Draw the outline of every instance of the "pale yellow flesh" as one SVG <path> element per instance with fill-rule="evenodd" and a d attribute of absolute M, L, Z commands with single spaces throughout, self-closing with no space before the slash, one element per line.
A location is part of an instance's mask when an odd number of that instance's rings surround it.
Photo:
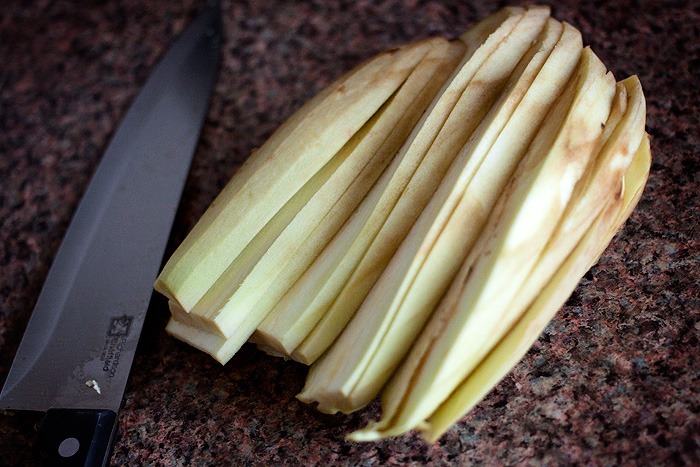
<path fill-rule="evenodd" d="M 266 235 L 271 241 L 252 246 L 255 254 L 239 256 L 253 259 L 247 264 L 239 264 L 237 259 L 192 311 L 188 321 L 180 323 L 177 337 L 187 340 L 183 324 L 191 324 L 194 315 L 208 321 L 209 328 L 201 323 L 198 328 L 216 334 L 226 326 L 233 331 L 226 342 L 219 340 L 221 348 L 226 347 L 226 353 L 212 348 L 213 338 L 204 335 L 210 353 L 220 361 L 231 355 L 243 344 L 276 302 L 308 266 L 358 204 L 396 152 L 423 111 L 463 54 L 464 46 L 459 43 L 437 38 L 429 40 L 434 46 L 393 97 L 332 161 L 334 165 L 325 167 L 314 177 L 319 179 L 318 186 L 311 188 L 311 198 L 284 209 L 292 212 L 293 219 L 284 226 L 280 236 Z M 218 319 L 214 319 L 199 310 L 216 310 Z M 189 339 L 202 339 L 202 334 L 194 331 Z M 326 177 L 318 177 L 326 171 Z"/>
<path fill-rule="evenodd" d="M 607 200 L 620 191 L 623 177 L 625 173 L 636 176 L 636 172 L 627 170 L 632 158 L 636 154 L 638 164 L 645 158 L 642 154 L 644 145 L 639 145 L 644 126 L 644 112 L 643 97 L 638 81 L 635 77 L 618 84 L 618 90 L 608 121 L 606 122 L 602 148 L 596 158 L 589 166 L 589 173 L 581 179 L 558 227 L 541 256 L 534 270 L 508 309 L 508 314 L 518 309 L 523 309 L 534 300 L 553 276 L 552 264 L 560 265 L 578 242 L 585 232 L 578 234 L 578 230 L 573 230 L 570 225 L 583 225 L 590 237 L 594 229 L 588 220 L 596 219 L 603 208 L 595 210 L 590 205 L 593 199 L 604 206 L 611 203 Z M 608 226 L 616 218 L 611 216 L 610 212 L 617 214 L 620 210 L 621 200 L 613 207 L 608 207 L 604 217 L 607 221 L 597 220 Z M 510 321 L 505 317 L 499 317 L 498 322 L 507 328 L 491 333 L 499 340 L 508 329 Z M 355 439 L 375 439 L 379 434 L 369 429 L 353 435 Z M 576 260 L 585 264 L 590 260 L 590 254 L 583 253 L 583 259 Z M 385 398 L 385 405 L 389 407 L 393 403 Z M 489 349 L 494 346 L 490 341 L 485 347 Z M 484 364 L 480 362 L 478 369 L 484 370 Z M 595 238 L 599 238 L 604 232 L 600 231 Z M 578 214 L 577 221 L 570 218 Z M 588 205 L 589 210 L 581 209 Z M 441 431 L 447 427 L 441 425 Z M 578 281 L 580 275 L 573 280 Z M 454 410 L 448 413 L 455 414 Z"/>
<path fill-rule="evenodd" d="M 467 53 L 466 58 L 470 58 L 477 49 L 505 22 L 511 20 L 524 14 L 525 9 L 521 7 L 505 7 L 485 18 L 460 35 L 459 37 L 467 46 Z"/>
<path fill-rule="evenodd" d="M 179 339 L 190 343 L 194 346 L 208 353 L 218 361 L 224 363 L 231 358 L 237 349 L 227 344 L 227 339 L 217 334 L 210 333 L 194 326 L 188 326 L 185 319 L 179 319 L 179 321 L 171 320 L 166 330 Z M 268 351 L 266 343 L 268 340 L 264 338 L 259 334 L 253 334 L 249 340 L 254 343 L 262 345 L 262 350 Z M 383 183 L 388 180 L 391 173 L 388 169 L 382 175 L 380 179 L 377 183 Z M 344 238 L 340 235 L 347 231 L 343 229 L 334 239 L 333 241 Z M 391 165 L 397 164 L 399 160 L 395 158 Z M 191 321 L 191 314 L 187 313 L 183 311 Z M 377 194 L 381 194 L 381 192 L 372 193 L 371 191 L 370 195 Z M 359 214 L 355 211 L 353 217 Z M 174 312 L 173 317 L 178 317 Z M 171 312 L 173 308 L 171 303 Z"/>
<path fill-rule="evenodd" d="M 349 278 L 354 266 L 349 260 L 336 265 L 332 253 L 334 247 L 328 247 L 308 271 L 278 303 L 249 341 L 258 345 L 259 349 L 276 356 L 294 357 L 292 353 L 314 327 L 320 318 L 318 310 L 325 310 L 331 305 L 336 294 L 332 291 L 342 287 L 330 281 L 319 280 L 319 276 L 326 276 L 334 267 L 338 268 L 334 277 Z M 466 45 L 467 49 L 461 62 L 454 71 L 435 100 L 436 104 L 450 86 L 454 87 L 453 81 L 464 65 L 474 53 L 499 26 L 510 17 L 523 14 L 525 9 L 517 7 L 507 7 L 484 19 L 460 36 L 460 40 Z M 350 226 L 342 230 L 333 240 L 334 245 L 348 245 L 357 235 L 369 216 L 372 207 L 376 205 L 392 174 L 396 171 L 396 167 L 390 167 L 384 174 L 378 185 L 349 222 Z M 429 111 L 417 128 L 422 128 Z M 401 158 L 395 158 L 394 165 L 399 163 Z M 309 364 L 303 357 L 299 361 Z"/>
<path fill-rule="evenodd" d="M 459 42 L 449 43 L 442 39 L 436 39 L 434 48 L 419 65 L 400 89 L 392 104 L 387 110 L 386 118 L 382 118 L 376 128 L 376 137 L 386 137 L 379 151 L 382 164 L 376 164 L 371 176 L 357 177 L 353 183 L 356 192 L 363 196 L 353 196 L 352 204 L 344 201 L 343 221 L 347 218 L 370 189 L 391 160 L 443 83 L 452 71 L 463 54 L 465 47 Z M 286 348 L 279 343 L 294 329 L 295 318 L 286 313 L 277 312 L 282 309 L 278 305 L 258 327 L 256 338 L 259 342 L 277 348 L 279 352 L 284 353 Z M 310 266 L 311 260 L 304 263 L 302 273 Z M 304 247 L 304 254 L 308 255 L 310 249 L 308 243 Z M 286 293 L 293 284 L 282 291 Z M 329 235 L 323 246 L 331 239 Z M 314 253 L 311 261 L 319 254 Z M 327 199 L 327 195 L 323 194 L 322 199 Z M 298 277 L 294 277 L 293 282 L 297 282 Z M 331 189 L 335 183 L 329 183 Z"/>
<path fill-rule="evenodd" d="M 348 412 L 362 407 L 377 394 L 406 349 L 399 342 L 411 342 L 421 323 L 417 318 L 414 330 L 408 327 L 411 321 L 409 316 L 398 341 L 385 340 L 385 347 L 379 347 L 391 323 L 393 311 L 389 300 L 393 291 L 380 280 L 368 300 L 326 354 L 312 366 L 305 388 L 298 397 L 303 401 L 317 401 L 319 410 L 331 412 L 338 410 Z M 443 130 L 448 129 L 449 141 L 456 144 L 434 145 L 425 160 L 434 161 L 449 153 L 459 153 L 472 130 L 468 127 L 461 138 L 456 135 L 457 130 L 447 126 L 451 121 L 466 122 L 474 120 L 484 125 L 469 141 L 476 146 L 483 142 L 486 151 L 506 122 L 542 63 L 540 59 L 531 67 L 516 67 L 543 28 L 547 19 L 547 11 L 540 11 L 523 19 L 497 50 L 493 53 L 476 74 L 474 80 L 478 85 L 466 87 L 460 102 L 468 102 L 473 93 L 483 97 L 490 97 L 486 92 L 492 84 L 492 93 L 501 93 L 511 74 L 516 75 L 504 95 L 513 97 L 512 102 L 505 98 L 500 104 L 497 96 L 476 106 L 467 106 L 462 112 L 450 116 Z M 359 303 L 354 295 L 372 287 L 376 275 L 371 273 L 377 268 L 380 272 L 389 261 L 399 245 L 390 243 L 394 238 L 400 241 L 410 229 L 419 213 L 414 212 L 428 202 L 429 198 L 419 199 L 423 204 L 416 203 L 414 181 L 424 185 L 433 180 L 443 180 L 444 172 L 435 175 L 434 167 L 422 165 L 419 169 L 360 264 L 334 305 L 351 317 Z M 458 184 L 462 169 L 469 161 L 483 157 L 483 151 L 465 151 L 448 179 L 448 185 Z M 558 37 L 559 33 L 549 45 L 550 51 Z M 364 268 L 365 264 L 381 266 L 373 268 Z M 487 105 L 495 110 L 489 113 Z M 444 197 L 451 191 L 448 186 Z M 403 224 L 407 218 L 410 224 Z"/>
<path fill-rule="evenodd" d="M 577 184 L 560 222 L 540 258 L 512 302 L 501 316 L 498 324 L 484 344 L 482 349 L 489 349 L 494 346 L 533 300 L 565 259 L 589 227 L 592 220 L 596 218 L 612 193 L 619 191 L 619 185 L 638 149 L 644 133 L 645 112 L 644 99 L 637 77 L 626 80 L 618 85 L 618 96 L 625 100 L 625 110 L 617 112 L 623 106 L 614 106 L 602 137 L 604 144 Z"/>
<path fill-rule="evenodd" d="M 325 250 L 275 308 L 271 314 L 278 323 L 295 323 L 286 329 L 282 326 L 267 330 L 269 342 L 288 353 L 297 348 L 322 317 L 352 273 L 419 163 L 432 143 L 464 89 L 473 76 L 478 66 L 520 20 L 522 9 L 515 9 L 519 15 L 507 19 L 497 33 L 472 57 L 473 51 L 467 54 L 416 127 L 392 165 L 375 186 L 358 210 Z M 300 361 L 310 363 L 302 347 L 293 357 Z M 467 59 L 471 60 L 470 67 L 463 66 Z M 467 42 L 468 47 L 473 48 L 473 43 Z M 322 333 L 318 333 L 318 338 L 323 339 Z M 256 334 L 256 341 L 262 337 Z M 313 345 L 313 339 L 307 345 Z"/>
<path fill-rule="evenodd" d="M 550 20 L 539 41 L 535 43 L 511 77 L 511 81 L 477 133 L 463 149 L 441 185 L 359 310 L 352 323 L 345 332 L 354 329 L 369 343 L 355 346 L 358 350 L 344 349 L 345 359 L 354 353 L 367 352 L 361 364 L 355 365 L 362 373 L 355 382 L 349 397 L 359 403 L 366 403 L 374 397 L 410 348 L 404 343 L 413 341 L 461 265 L 486 221 L 495 202 L 530 143 L 551 105 L 561 92 L 575 68 L 582 49 L 580 34 L 568 25 L 564 28 L 556 21 Z"/>
<path fill-rule="evenodd" d="M 277 304 L 268 317 L 264 334 L 260 329 L 251 337 L 257 343 L 281 349 L 289 356 L 314 327 L 321 317 L 308 311 L 330 306 L 334 297 L 334 281 L 321 282 L 323 271 L 333 271 L 334 277 L 343 276 L 350 276 L 353 264 L 349 261 L 342 261 L 338 265 L 337 248 L 349 245 L 358 237 L 371 213 L 374 206 L 379 202 L 386 187 L 399 166 L 401 159 L 397 157 L 382 175 L 365 199 L 343 227 L 309 268 Z M 301 358 L 300 362 L 306 363 Z"/>
<path fill-rule="evenodd" d="M 261 262 L 270 257 L 270 252 L 284 242 L 289 243 L 289 235 L 301 222 L 304 227 L 310 226 L 302 223 L 309 217 L 311 209 L 315 207 L 320 209 L 329 206 L 317 206 L 329 200 L 322 196 L 327 194 L 327 187 L 338 187 L 337 177 L 358 161 L 353 157 L 360 143 L 371 131 L 385 108 L 386 103 L 324 167 L 319 170 L 272 218 L 235 259 L 191 310 L 187 310 L 188 316 L 187 323 L 192 324 L 202 330 L 225 337 L 226 333 L 220 322 L 210 316 L 212 310 L 218 314 L 230 301 L 250 277 Z M 236 328 L 245 317 L 242 313 L 238 313 L 228 317 L 228 328 Z M 303 210 L 306 216 L 301 215 Z"/>
<path fill-rule="evenodd" d="M 395 154 L 447 75 L 452 69 L 455 60 L 451 60 L 451 65 L 442 69 L 444 76 L 435 76 L 433 72 L 439 63 L 444 63 L 445 58 L 458 58 L 449 51 L 455 46 L 460 54 L 462 49 L 456 43 L 451 45 L 441 38 L 435 46 L 440 48 L 436 56 L 422 62 L 425 66 L 420 74 L 411 74 L 417 79 L 404 84 L 396 97 L 366 135 L 362 137 L 356 152 L 359 160 L 365 161 L 368 155 L 374 155 L 368 172 L 358 174 L 358 164 L 348 170 L 341 166 L 299 213 L 256 265 L 235 293 L 229 295 L 225 304 L 220 308 L 215 306 L 201 311 L 204 315 L 215 320 L 225 335 L 230 330 L 247 339 L 256 328 L 240 331 L 240 322 L 251 314 L 257 314 L 259 318 L 256 326 L 265 318 L 277 302 L 314 260 L 349 216 Z M 427 85 L 429 89 L 422 99 L 415 99 Z M 198 312 L 199 303 L 192 312 Z M 351 186 L 347 187 L 348 180 L 352 180 Z"/>
<path fill-rule="evenodd" d="M 403 114 L 393 111 L 385 119 L 386 112 L 373 115 L 370 126 L 366 125 L 350 141 L 355 144 L 348 143 L 323 169 L 329 172 L 325 180 L 320 180 L 310 198 L 291 208 L 298 212 L 260 258 L 246 264 L 234 268 L 230 266 L 190 311 L 215 321 L 224 337 L 231 337 L 250 310 L 259 300 L 263 293 L 268 294 L 268 284 L 273 282 L 279 269 L 294 257 L 301 244 L 318 226 L 329 231 L 330 237 L 335 233 L 334 224 L 339 228 L 366 192 L 367 188 L 379 175 L 402 140 L 395 137 L 376 159 L 377 151 L 387 137 L 387 128 L 395 127 Z M 437 40 L 445 51 L 449 46 L 444 39 L 422 42 L 426 45 L 420 54 L 413 55 L 412 67 L 417 65 Z M 352 183 L 367 165 L 370 169 L 360 181 L 365 183 Z M 403 108 L 408 107 L 405 102 L 415 97 L 416 93 L 410 93 L 407 99 L 400 103 Z M 388 105 L 387 110 L 396 106 Z"/>
<path fill-rule="evenodd" d="M 580 279 L 598 259 L 614 236 L 631 213 L 640 198 L 648 175 L 651 160 L 648 137 L 644 137 L 636 156 L 624 177 L 624 196 L 619 200 L 611 200 L 571 253 L 516 324 L 467 378 L 431 416 L 421 431 L 428 442 L 435 442 L 445 431 L 473 408 L 517 363 L 527 352 L 576 287 Z"/>
<path fill-rule="evenodd" d="M 155 283 L 154 288 L 171 300 L 176 300 L 169 289 L 188 279 L 188 274 L 184 267 L 188 256 L 204 251 L 207 241 L 205 231 L 226 220 L 219 217 L 226 215 L 229 201 L 254 175 L 260 168 L 269 164 L 269 157 L 280 149 L 290 135 L 305 121 L 306 117 L 328 97 L 339 90 L 353 74 L 363 68 L 363 64 L 340 78 L 328 86 L 306 103 L 280 126 L 259 150 L 254 151 L 247 159 L 200 219 L 186 238 L 173 254 L 165 266 Z M 385 58 L 381 59 L 386 62 Z"/>
<path fill-rule="evenodd" d="M 292 117 L 293 125 L 284 125 L 276 136 L 254 153 L 254 159 L 235 176 L 206 212 L 198 224 L 169 260 L 155 284 L 156 289 L 181 305 L 186 310 L 190 311 L 237 256 L 283 205 L 332 157 L 336 154 L 394 92 L 429 48 L 427 44 L 409 46 L 381 54 L 356 70 L 329 92 L 323 92 L 323 98 L 300 110 L 301 117 Z"/>
<path fill-rule="evenodd" d="M 210 355 L 222 364 L 226 363 L 234 354 L 228 355 L 225 347 L 226 339 L 218 335 L 204 331 L 195 326 L 189 325 L 182 321 L 179 321 L 172 317 L 166 326 L 166 332 L 172 336 L 188 344 L 197 349 Z"/>
<path fill-rule="evenodd" d="M 607 119 L 615 89 L 614 79 L 605 73 L 604 65 L 586 48 L 572 83 L 552 109 L 513 177 L 511 184 L 502 195 L 472 251 L 427 326 L 414 344 L 411 352 L 385 389 L 385 398 L 388 406 L 381 420 L 367 430 L 377 437 L 402 433 L 421 424 L 479 362 L 483 343 L 489 338 L 492 328 L 498 324 L 497 316 L 508 306 L 544 248 L 566 206 L 577 180 L 582 176 L 602 133 L 601 126 Z"/>
<path fill-rule="evenodd" d="M 511 31 L 481 63 L 472 64 L 470 59 L 464 68 L 479 66 L 446 121 L 417 170 L 387 216 L 385 211 L 381 211 L 385 220 L 352 274 L 342 285 L 337 297 L 316 326 L 294 354 L 303 356 L 306 361 L 313 362 L 332 344 L 353 316 L 415 222 L 419 214 L 429 201 L 461 148 L 483 119 L 506 84 L 511 73 L 543 27 L 548 17 L 548 9 L 532 9 L 527 11 Z M 299 396 L 305 398 L 312 393 L 311 385 Z M 480 49 L 474 53 L 474 59 L 480 54 Z M 327 404 L 321 404 L 322 411 Z M 495 38 L 495 32 L 489 39 Z M 335 410 L 329 405 L 328 410 Z"/>

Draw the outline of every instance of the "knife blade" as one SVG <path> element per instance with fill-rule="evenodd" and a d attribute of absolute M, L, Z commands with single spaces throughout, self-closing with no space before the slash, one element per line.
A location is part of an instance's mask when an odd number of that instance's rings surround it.
<path fill-rule="evenodd" d="M 208 107 L 220 60 L 221 23 L 219 3 L 215 2 L 206 8 L 179 37 L 156 67 L 115 132 L 76 211 L 47 276 L 0 396 L 0 408 L 46 412 L 40 435 L 52 465 L 107 465 L 115 436 L 119 409 L 158 271 Z"/>

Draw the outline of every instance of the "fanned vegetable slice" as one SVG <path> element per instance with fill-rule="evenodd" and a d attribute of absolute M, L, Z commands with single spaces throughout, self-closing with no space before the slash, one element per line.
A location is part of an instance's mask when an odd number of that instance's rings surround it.
<path fill-rule="evenodd" d="M 368 197 L 331 243 L 273 310 L 254 337 L 255 341 L 271 346 L 289 355 L 314 328 L 345 284 L 374 238 L 425 154 L 432 144 L 463 91 L 480 65 L 522 18 L 524 9 L 509 9 L 509 15 L 484 45 L 475 52 L 467 54 L 462 63 L 445 85 L 411 135 L 381 182 L 376 184 Z M 311 363 L 303 348 L 292 356 L 305 363 Z M 485 21 L 490 24 L 479 29 L 488 32 L 496 27 L 495 21 Z M 323 335 L 319 331 L 318 336 L 323 341 Z M 345 323 L 338 323 L 341 330 Z"/>
<path fill-rule="evenodd" d="M 239 309 L 237 313 L 226 313 L 225 308 L 230 300 L 247 282 L 254 272 L 258 272 L 258 281 L 266 279 L 260 276 L 267 272 L 260 265 L 266 258 L 268 262 L 282 245 L 301 241 L 294 236 L 302 229 L 311 227 L 306 222 L 311 218 L 315 223 L 319 221 L 332 205 L 333 197 L 342 194 L 336 189 L 334 194 L 332 189 L 347 186 L 340 178 L 349 171 L 368 161 L 368 154 L 360 146 L 372 131 L 381 115 L 393 99 L 389 99 L 334 157 L 329 160 L 273 217 L 246 246 L 192 309 L 186 310 L 176 301 L 181 310 L 189 314 L 188 320 L 201 330 L 227 337 L 222 327 L 235 328 L 246 317 Z"/>
<path fill-rule="evenodd" d="M 481 350 L 482 354 L 495 345 L 528 305 L 533 301 L 590 226 L 610 197 L 620 192 L 619 186 L 636 153 L 644 134 L 645 114 L 644 98 L 638 79 L 634 76 L 618 84 L 616 100 L 625 100 L 624 106 L 614 103 L 601 139 L 604 144 L 577 184 L 565 211 L 555 231 L 530 274 L 504 313 Z"/>
<path fill-rule="evenodd" d="M 500 317 L 526 279 L 563 213 L 576 184 L 583 174 L 602 136 L 602 127 L 609 114 L 615 90 L 615 81 L 591 50 L 585 49 L 573 81 L 552 109 L 492 213 L 487 224 L 452 284 L 410 352 L 385 389 L 382 419 L 359 434 L 369 439 L 395 435 L 420 426 L 478 363 L 482 346 L 490 337 L 492 329 L 498 325 Z"/>
<path fill-rule="evenodd" d="M 553 20 L 545 29 L 540 41 L 531 42 L 543 32 L 544 22 L 525 24 L 518 34 L 507 38 L 475 77 L 478 92 L 488 84 L 487 75 L 506 82 L 499 89 L 499 96 L 484 117 L 479 116 L 480 125 L 464 146 L 455 160 L 429 204 L 413 227 L 409 236 L 392 260 L 393 264 L 378 281 L 357 314 L 328 352 L 312 367 L 304 390 L 298 397 L 304 401 L 317 401 L 321 411 L 350 411 L 362 407 L 377 394 L 408 348 L 403 342 L 412 342 L 450 278 L 430 278 L 437 291 L 426 290 L 415 299 L 428 302 L 397 309 L 402 300 L 393 301 L 403 273 L 411 272 L 411 262 L 421 250 L 423 239 L 435 224 L 433 238 L 442 230 L 434 218 L 443 215 L 437 222 L 444 224 L 472 178 L 528 89 L 561 36 L 562 26 Z M 500 164 L 494 164 L 494 171 L 512 172 L 527 148 L 527 143 L 535 134 L 539 123 L 533 115 L 532 128 L 522 128 L 521 141 L 492 157 L 501 157 Z M 567 81 L 567 75 L 562 73 L 560 81 L 538 84 L 554 94 L 545 96 L 542 108 L 529 107 L 543 118 L 551 103 Z M 558 65 L 573 72 L 581 46 L 574 36 L 570 47 L 562 47 L 567 53 Z M 387 220 L 387 224 L 406 218 L 413 204 L 412 198 L 403 195 Z M 469 246 L 458 240 L 454 253 L 455 264 L 446 266 L 456 272 Z M 377 237 L 369 251 L 384 252 L 389 249 L 386 241 L 381 243 Z M 349 293 L 356 291 L 351 278 L 346 289 Z M 354 273 L 363 278 L 369 274 L 360 268 Z M 507 173 L 501 175 L 503 186 L 509 177 Z M 494 187 L 493 198 L 498 196 L 498 188 Z M 486 218 L 489 208 L 481 215 Z M 494 203 L 485 199 L 485 204 Z"/>
<path fill-rule="evenodd" d="M 428 442 L 435 442 L 451 425 L 455 423 L 476 405 L 524 356 L 571 294 L 586 271 L 596 262 L 616 233 L 629 216 L 639 200 L 648 176 L 651 159 L 648 136 L 645 136 L 632 163 L 625 174 L 623 183 L 624 193 L 622 197 L 610 199 L 581 240 L 516 324 L 468 377 L 430 417 L 421 431 Z"/>
<path fill-rule="evenodd" d="M 463 54 L 464 46 L 458 42 L 449 42 L 441 38 L 427 40 L 432 49 L 421 61 L 394 95 L 350 141 L 299 193 L 308 192 L 308 196 L 285 206 L 273 219 L 272 224 L 282 225 L 281 233 L 259 235 L 253 240 L 191 311 L 188 322 L 197 319 L 206 322 L 196 326 L 215 335 L 220 326 L 233 330 L 231 336 L 227 336 L 226 352 L 214 351 L 218 359 L 226 359 L 244 343 L 280 298 L 311 263 L 337 231 L 356 207 L 396 153 L 412 128 Z M 184 327 L 172 325 L 170 330 L 178 329 L 178 337 L 183 338 Z M 205 336 L 210 348 L 215 340 Z M 199 333 L 192 333 L 192 339 L 196 339 Z"/>
<path fill-rule="evenodd" d="M 507 36 L 480 65 L 457 102 L 422 162 L 388 214 L 385 209 L 379 210 L 384 221 L 349 278 L 342 283 L 342 288 L 317 325 L 301 345 L 295 350 L 294 355 L 303 358 L 303 362 L 313 362 L 332 344 L 353 316 L 379 276 L 436 190 L 459 151 L 494 104 L 507 82 L 511 73 L 543 28 L 550 10 L 543 8 L 534 8 L 526 11 L 521 19 Z M 304 398 L 312 392 L 305 390 L 300 397 Z M 471 60 L 464 67 L 470 67 Z M 480 53 L 478 49 L 474 57 Z"/>
<path fill-rule="evenodd" d="M 404 344 L 415 339 L 461 265 L 488 218 L 494 204 L 528 147 L 550 107 L 563 90 L 578 61 L 582 49 L 580 33 L 551 19 L 538 41 L 534 43 L 513 74 L 499 101 L 483 121 L 481 126 L 463 149 L 431 201 L 420 217 L 342 336 L 329 353 L 349 362 L 356 373 L 347 397 L 363 405 L 375 396 L 410 348 Z"/>
<path fill-rule="evenodd" d="M 430 46 L 423 43 L 403 47 L 382 53 L 339 80 L 301 109 L 260 148 L 231 180 L 169 260 L 156 281 L 155 289 L 178 303 L 189 312 L 255 236 L 313 175 L 319 171 L 376 112 L 405 80 L 417 63 L 427 52 Z"/>

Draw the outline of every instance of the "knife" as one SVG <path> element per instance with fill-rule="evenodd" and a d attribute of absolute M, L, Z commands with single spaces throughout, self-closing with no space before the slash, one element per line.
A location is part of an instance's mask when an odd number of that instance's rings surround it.
<path fill-rule="evenodd" d="M 0 395 L 0 408 L 46 412 L 38 435 L 50 465 L 71 466 L 103 466 L 108 464 L 117 431 L 119 409 L 158 271 L 209 103 L 220 60 L 221 16 L 219 3 L 214 3 L 206 8 L 180 36 L 155 69 L 117 129 L 78 207 L 51 267 Z"/>

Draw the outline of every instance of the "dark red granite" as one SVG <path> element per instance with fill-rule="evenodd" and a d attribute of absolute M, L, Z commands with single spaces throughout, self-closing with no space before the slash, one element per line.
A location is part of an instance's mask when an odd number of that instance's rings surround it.
<path fill-rule="evenodd" d="M 226 366 L 164 334 L 167 312 L 162 299 L 154 303 L 145 326 L 120 418 L 123 434 L 115 449 L 113 465 L 437 465 L 474 464 L 700 465 L 700 210 L 697 196 L 700 191 L 698 122 L 700 118 L 700 3 L 691 1 L 580 1 L 552 2 L 554 16 L 581 28 L 585 40 L 619 79 L 636 72 L 645 88 L 653 155 L 651 177 L 638 209 L 523 361 L 466 417 L 434 445 L 426 445 L 415 433 L 378 443 L 354 444 L 344 441 L 344 434 L 379 416 L 378 404 L 351 416 L 324 416 L 293 398 L 304 382 L 305 367 L 266 356 L 248 345 Z M 0 5 L 0 382 L 4 381 L 41 286 L 71 216 L 109 138 L 157 60 L 202 6 L 199 2 L 121 1 L 86 2 L 4 0 Z M 383 49 L 436 34 L 455 36 L 505 2 L 392 0 L 380 2 L 224 1 L 226 37 L 222 70 L 175 225 L 170 248 L 178 243 L 240 164 L 292 112 L 334 78 Z M 0 465 L 33 465 L 34 417 L 0 415 Z"/>

